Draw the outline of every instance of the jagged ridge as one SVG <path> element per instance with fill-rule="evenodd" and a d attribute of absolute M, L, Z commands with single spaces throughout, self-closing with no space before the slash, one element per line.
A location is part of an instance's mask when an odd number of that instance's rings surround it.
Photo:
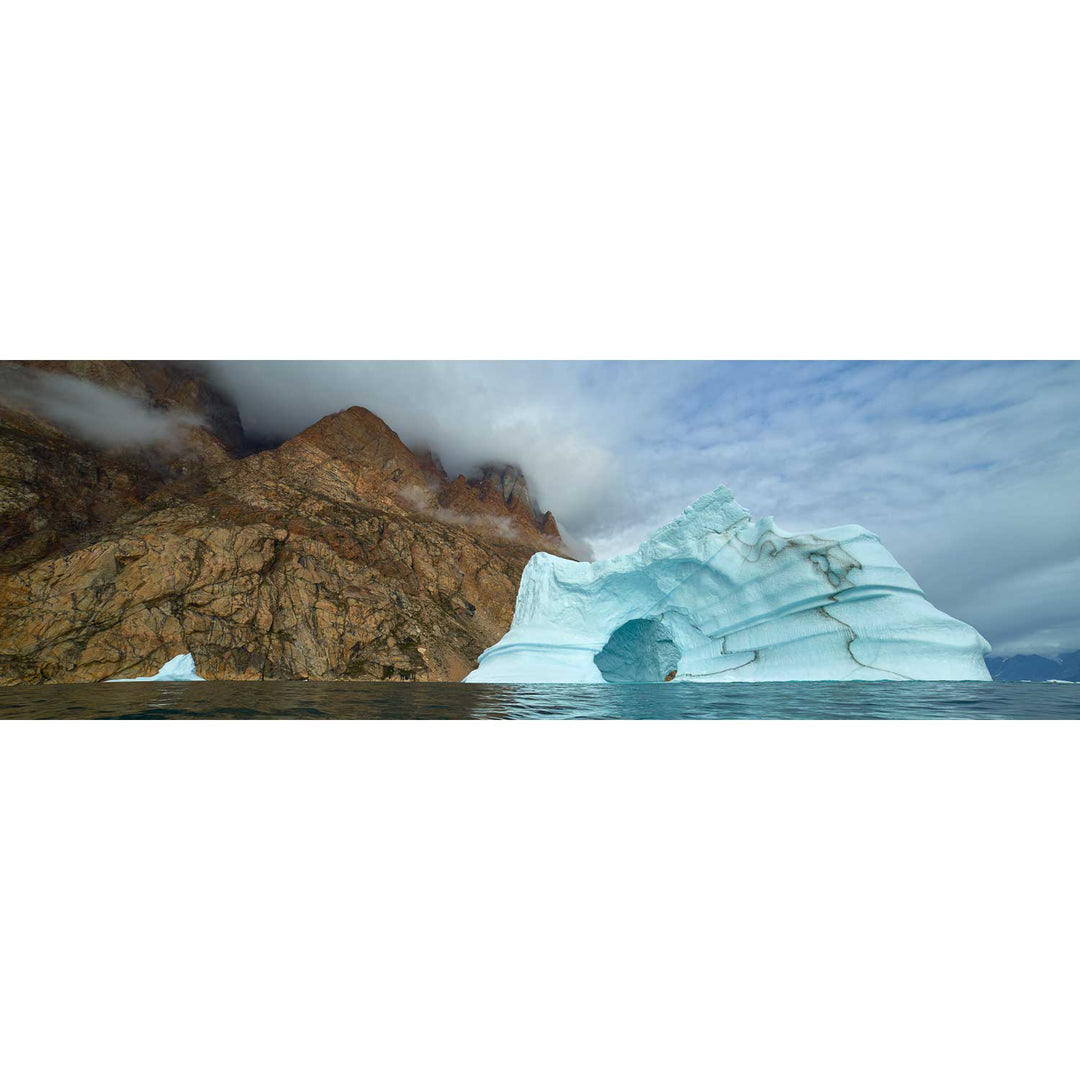
<path fill-rule="evenodd" d="M 190 429 L 183 446 L 170 453 L 103 451 L 28 412 L 9 407 L 0 412 L 0 552 L 7 561 L 0 568 L 0 681 L 85 681 L 150 675 L 178 654 L 192 654 L 199 674 L 205 678 L 460 679 L 509 625 L 520 571 L 535 550 L 562 550 L 556 526 L 532 513 L 523 477 L 504 485 L 508 472 L 432 484 L 430 464 L 413 453 L 379 417 L 358 406 L 324 418 L 282 445 L 254 453 L 237 432 L 235 409 L 203 382 L 197 370 L 160 365 L 101 364 L 66 373 L 93 380 L 159 409 L 212 407 L 205 426 Z M 463 508 L 455 501 L 462 490 L 476 497 Z"/>

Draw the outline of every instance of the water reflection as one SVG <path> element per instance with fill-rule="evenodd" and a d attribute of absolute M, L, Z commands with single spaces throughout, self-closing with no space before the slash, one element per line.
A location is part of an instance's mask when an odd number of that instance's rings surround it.
<path fill-rule="evenodd" d="M 707 720 L 797 719 L 1080 719 L 1080 685 L 1052 684 L 887 682 L 881 683 L 789 683 L 522 685 L 517 686 L 429 683 L 206 682 L 202 683 L 143 683 L 0 687 L 0 718 L 125 719 L 404 719 L 684 719 Z"/>

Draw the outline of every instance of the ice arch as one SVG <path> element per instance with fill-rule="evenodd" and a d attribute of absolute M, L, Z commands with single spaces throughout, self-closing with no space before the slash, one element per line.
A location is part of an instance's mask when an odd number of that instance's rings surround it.
<path fill-rule="evenodd" d="M 931 606 L 916 583 L 873 534 L 854 524 L 800 535 L 783 531 L 770 517 L 754 520 L 725 487 L 701 497 L 674 521 L 658 530 L 634 553 L 595 563 L 578 563 L 541 552 L 531 558 L 522 575 L 511 630 L 480 656 L 478 668 L 466 677 L 468 682 L 549 683 L 661 681 L 674 669 L 674 681 L 879 680 L 990 680 L 984 660 L 990 646 L 975 630 Z M 674 649 L 676 664 L 663 671 Z"/>
<path fill-rule="evenodd" d="M 670 633 L 658 619 L 646 618 L 628 620 L 614 631 L 601 651 L 595 655 L 594 662 L 607 683 L 664 682 L 671 673 L 676 671 L 681 653 Z"/>

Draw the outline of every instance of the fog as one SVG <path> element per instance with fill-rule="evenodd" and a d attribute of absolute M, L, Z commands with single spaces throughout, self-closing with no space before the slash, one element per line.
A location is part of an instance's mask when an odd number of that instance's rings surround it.
<path fill-rule="evenodd" d="M 5 365 L 0 375 L 0 402 L 28 410 L 76 436 L 104 449 L 129 449 L 152 446 L 175 450 L 181 448 L 184 431 L 204 423 L 201 417 L 176 409 L 165 410 L 157 409 L 131 396 L 65 373 L 26 369 Z"/>
<path fill-rule="evenodd" d="M 209 378 L 237 401 L 246 433 L 257 439 L 280 439 L 292 436 L 327 414 L 357 404 L 376 412 L 413 450 L 433 449 L 451 477 L 490 463 L 519 464 L 524 470 L 531 494 L 540 508 L 553 510 L 563 531 L 579 538 L 602 523 L 620 523 L 633 517 L 633 505 L 612 434 L 613 418 L 603 414 L 584 390 L 589 377 L 580 364 L 379 362 L 250 362 L 205 365 Z"/>

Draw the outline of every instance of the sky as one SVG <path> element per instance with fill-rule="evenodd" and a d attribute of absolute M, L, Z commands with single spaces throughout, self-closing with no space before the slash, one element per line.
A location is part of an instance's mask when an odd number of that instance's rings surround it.
<path fill-rule="evenodd" d="M 265 438 L 289 437 L 327 413 L 356 404 L 378 413 L 410 446 L 434 448 L 452 475 L 491 460 L 521 465 L 539 506 L 553 511 L 562 528 L 601 559 L 630 550 L 702 494 L 724 484 L 755 517 L 772 515 L 783 530 L 798 531 L 855 523 L 875 532 L 938 607 L 978 628 L 998 653 L 1035 652 L 1051 655 L 1080 646 L 1080 363 L 1060 362 L 391 362 L 248 362 L 211 365 L 214 379 L 236 397 L 248 433 Z"/>
<path fill-rule="evenodd" d="M 452 476 L 491 462 L 520 465 L 539 508 L 552 510 L 574 551 L 600 559 L 627 552 L 703 494 L 725 484 L 755 517 L 773 516 L 781 529 L 797 532 L 855 523 L 877 534 L 937 607 L 975 626 L 1002 656 L 1028 651 L 1051 656 L 1080 646 L 1080 362 L 517 362 L 317 362 L 238 361 L 202 364 L 210 379 L 236 401 L 248 436 L 277 443 L 330 413 L 359 404 L 379 414 L 412 449 L 433 448 Z M 84 437 L 101 443 L 174 441 L 197 416 L 148 409 L 142 402 L 62 374 L 8 372 L 3 390 Z"/>

